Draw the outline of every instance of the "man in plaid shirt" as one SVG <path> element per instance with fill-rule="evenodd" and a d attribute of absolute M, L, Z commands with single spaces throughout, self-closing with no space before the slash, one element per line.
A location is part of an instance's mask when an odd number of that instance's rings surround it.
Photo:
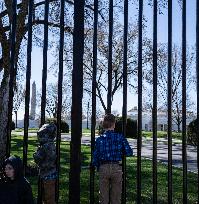
<path fill-rule="evenodd" d="M 115 116 L 111 114 L 107 114 L 104 118 L 103 123 L 103 129 L 106 131 L 96 139 L 95 148 L 93 156 L 93 163 L 92 161 L 93 166 L 96 166 L 99 173 L 100 199 L 100 203 L 105 204 L 109 204 L 109 187 L 110 189 L 110 204 L 121 204 L 122 178 L 122 167 L 119 162 L 122 160 L 123 155 L 129 156 L 133 156 L 133 152 L 126 138 L 122 134 L 114 132 L 115 124 Z"/>

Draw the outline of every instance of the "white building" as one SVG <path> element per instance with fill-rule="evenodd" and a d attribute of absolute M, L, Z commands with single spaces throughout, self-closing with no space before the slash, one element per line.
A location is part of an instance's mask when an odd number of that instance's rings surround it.
<path fill-rule="evenodd" d="M 165 110 L 160 110 L 162 111 L 157 111 L 157 130 L 160 131 L 167 131 L 167 126 L 168 128 L 167 122 L 168 124 L 167 111 Z M 142 130 L 148 131 L 152 131 L 152 114 L 151 110 L 143 110 L 142 115 Z M 136 105 L 135 107 L 128 111 L 128 114 L 127 112 L 128 117 L 134 120 L 137 120 L 138 116 L 138 110 Z M 188 127 L 189 123 L 195 119 L 196 119 L 196 115 L 195 115 L 191 112 L 187 112 L 187 118 L 186 123 Z M 172 130 L 177 132 L 178 128 L 177 124 L 173 121 L 172 122 Z"/>

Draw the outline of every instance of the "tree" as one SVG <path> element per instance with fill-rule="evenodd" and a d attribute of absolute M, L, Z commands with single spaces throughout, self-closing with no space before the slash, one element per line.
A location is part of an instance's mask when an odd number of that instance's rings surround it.
<path fill-rule="evenodd" d="M 11 38 L 10 31 L 10 26 L 9 26 L 12 21 L 12 1 L 3 1 L 5 2 L 1 2 L 2 10 L 1 8 L 0 19 L 0 48 L 1 52 L 0 63 L 0 72 L 2 72 L 2 79 L 0 89 L 0 105 L 1 103 L 0 110 L 0 146 L 1 150 L 0 157 L 0 161 L 5 155 L 6 149 L 6 142 L 7 130 L 6 128 L 7 124 L 8 108 L 9 86 L 9 70 L 10 54 L 9 50 L 11 41 L 10 36 Z M 27 13 L 28 3 L 27 1 L 22 1 L 21 6 L 20 10 L 19 8 L 16 36 L 16 50 L 15 65 L 17 64 L 19 55 L 20 47 L 22 40 L 25 35 L 26 32 L 25 23 Z"/>
<path fill-rule="evenodd" d="M 181 128 L 182 118 L 182 75 L 181 62 L 182 64 L 181 55 L 181 47 L 174 44 L 172 51 L 172 106 L 173 121 L 178 127 L 179 132 Z M 168 84 L 167 73 L 168 73 L 167 68 L 168 68 L 167 63 L 167 44 L 159 44 L 158 47 L 158 103 L 158 109 L 167 109 L 167 88 Z M 194 103 L 191 101 L 190 92 L 192 88 L 193 84 L 194 76 L 193 68 L 194 58 L 194 53 L 188 46 L 187 51 L 187 73 L 186 84 L 187 110 L 191 113 L 192 108 Z M 150 85 L 148 85 L 146 91 L 147 93 L 145 99 L 145 104 L 144 104 L 147 109 L 152 107 L 152 89 Z M 148 74 L 146 79 L 149 84 L 153 84 L 152 68 L 152 64 L 150 64 L 147 69 L 148 69 Z M 150 51 L 152 54 L 152 45 Z M 187 114 L 187 118 L 188 116 L 191 114 Z"/>
<path fill-rule="evenodd" d="M 105 98 L 104 100 L 104 95 L 107 94 L 108 88 L 108 54 L 109 50 L 108 43 L 108 35 L 109 35 L 106 23 L 99 25 L 98 32 L 98 49 L 97 82 L 96 86 L 97 92 L 97 96 L 100 102 L 102 107 L 105 112 L 107 108 Z M 123 51 L 124 47 L 123 42 L 123 25 L 116 21 L 114 21 L 113 44 L 112 69 L 112 100 L 113 100 L 115 93 L 121 90 L 123 85 Z M 128 40 L 127 45 L 128 43 L 127 60 L 128 58 L 127 67 L 127 73 L 128 77 L 127 82 L 130 89 L 135 91 L 137 87 L 137 73 L 138 69 L 137 64 L 137 47 L 138 29 L 135 24 L 129 24 L 128 36 Z M 84 89 L 86 92 L 91 93 L 91 85 L 90 81 L 92 80 L 92 67 L 93 63 L 92 52 L 92 41 L 93 31 L 91 30 L 88 34 L 86 40 L 86 47 L 84 57 L 85 58 L 84 63 L 84 81 L 85 79 Z M 143 39 L 143 55 L 145 56 L 148 44 L 148 39 Z M 149 58 L 143 56 L 143 64 L 147 63 Z"/>
<path fill-rule="evenodd" d="M 8 113 L 9 84 L 10 55 L 11 34 L 10 27 L 12 23 L 12 0 L 0 0 L 0 74 L 1 78 L 0 91 L 0 147 L 1 150 L 0 155 L 0 163 L 5 155 L 6 151 L 6 141 L 7 133 Z M 17 19 L 15 45 L 15 60 L 14 64 L 17 69 L 16 73 L 14 73 L 16 82 L 17 77 L 25 76 L 26 60 L 27 31 L 28 29 L 28 8 L 29 0 L 22 0 L 17 3 Z M 43 36 L 44 14 L 44 10 L 45 0 L 41 0 L 39 1 L 35 1 L 33 7 L 33 46 L 43 47 Z M 59 31 L 60 1 L 54 0 L 49 0 L 49 16 L 48 21 L 49 35 L 54 37 L 49 38 L 48 47 L 48 51 L 53 48 L 53 43 L 56 43 L 59 38 Z M 69 34 L 72 36 L 73 28 L 73 9 L 74 1 L 70 0 L 65 0 L 66 9 L 65 10 L 65 26 L 64 28 L 66 35 Z M 92 1 L 87 1 L 87 4 L 85 6 L 86 14 L 86 18 L 90 18 L 90 11 L 93 11 Z M 101 17 L 105 13 L 106 13 L 103 9 L 99 12 Z M 104 2 L 99 5 L 103 6 Z"/>
<path fill-rule="evenodd" d="M 32 120 L 35 120 L 36 110 L 36 85 L 35 80 L 32 85 L 32 90 L 31 103 L 31 107 L 30 114 L 29 118 Z"/>
<path fill-rule="evenodd" d="M 49 83 L 48 85 L 47 83 L 47 88 L 46 105 L 46 112 L 48 117 L 51 118 L 55 118 L 57 117 L 58 99 L 58 87 L 57 83 Z M 71 96 L 70 91 L 71 93 L 71 87 L 64 83 L 63 87 L 62 104 L 62 118 L 65 118 L 68 113 L 70 112 L 71 102 Z M 38 95 L 37 102 L 41 97 L 41 93 L 39 93 Z"/>
<path fill-rule="evenodd" d="M 16 88 L 14 92 L 13 103 L 13 112 L 15 113 L 16 119 L 15 126 L 17 129 L 17 113 L 19 109 L 23 103 L 25 99 L 25 89 L 24 89 L 22 84 L 18 83 L 17 82 Z"/>
<path fill-rule="evenodd" d="M 102 1 L 99 6 L 99 12 L 98 35 L 98 64 L 97 71 L 98 69 L 97 82 L 97 97 L 104 111 L 106 111 L 106 102 L 103 96 L 107 93 L 108 55 L 108 37 L 109 33 L 108 28 L 108 1 Z M 119 22 L 118 17 L 119 18 L 118 12 L 123 12 L 120 0 L 119 2 L 115 1 L 114 10 L 114 20 L 113 49 L 113 79 L 112 100 L 113 100 L 115 93 L 121 90 L 123 83 L 122 79 L 123 75 L 122 73 L 123 65 L 123 25 Z M 92 10 L 86 10 L 85 32 L 84 65 L 84 91 L 88 94 L 84 94 L 84 97 L 91 94 L 92 68 L 93 70 L 93 54 L 92 56 L 93 48 L 93 15 Z M 137 42 L 138 30 L 136 24 L 129 24 L 128 53 L 128 60 L 129 58 L 128 67 L 128 84 L 133 90 L 138 85 L 136 85 L 137 65 Z M 71 78 L 72 66 L 72 39 L 70 35 L 66 35 L 64 39 L 68 42 L 64 47 L 64 60 L 66 68 L 64 71 L 64 75 Z M 58 67 L 59 47 L 57 46 L 54 53 L 55 61 L 51 67 L 51 72 L 52 70 L 57 77 Z M 145 47 L 145 39 L 143 43 Z"/>
<path fill-rule="evenodd" d="M 0 149 L 2 150 L 0 154 L 0 159 L 2 159 L 5 154 L 6 148 L 7 124 L 9 88 L 10 50 L 11 39 L 10 26 L 12 22 L 12 0 L 0 0 L 0 68 L 1 83 L 0 88 Z M 14 63 L 17 68 L 17 72 L 13 74 L 15 74 L 15 79 L 22 75 L 24 76 L 26 65 L 26 54 L 25 50 L 27 42 L 28 16 L 28 0 L 22 0 L 18 1 L 17 8 L 17 17 L 16 38 L 15 61 Z M 34 5 L 33 16 L 33 46 L 43 46 L 43 40 L 44 8 L 45 0 L 41 0 L 39 1 L 35 1 Z M 49 41 L 48 45 L 48 50 L 53 49 L 55 45 L 59 38 L 59 29 L 60 1 L 54 0 L 49 0 L 50 4 L 49 9 L 49 20 L 48 24 L 49 28 L 49 35 L 53 37 Z M 72 36 L 73 30 L 73 7 L 74 1 L 70 0 L 65 0 L 66 7 L 65 12 L 65 25 L 64 29 L 66 33 L 66 36 Z M 85 7 L 85 24 L 88 28 L 89 31 L 92 28 L 93 24 L 93 1 L 87 0 Z M 108 16 L 108 9 L 109 1 L 105 0 L 99 2 L 99 25 L 103 22 L 107 22 Z M 114 13 L 119 19 L 119 12 L 121 12 L 121 0 L 115 0 L 114 3 Z M 114 94 L 115 88 L 120 87 L 120 75 L 115 75 L 118 76 L 116 86 L 114 86 L 112 97 Z M 102 83 L 98 85 L 100 91 L 104 88 Z M 85 36 L 88 34 L 85 30 Z M 99 73 L 99 77 L 101 78 L 101 73 Z M 100 96 L 101 91 L 97 94 Z M 118 70 L 114 74 L 118 74 Z"/>
<path fill-rule="evenodd" d="M 10 50 L 11 39 L 10 26 L 12 22 L 12 0 L 1 0 L 0 17 L 0 71 L 2 78 L 1 77 L 0 94 L 0 150 L 1 148 L 0 157 L 0 162 L 4 158 L 6 150 L 6 143 L 7 131 L 8 113 L 9 84 L 10 57 Z M 17 16 L 15 52 L 15 60 L 14 64 L 18 71 L 15 73 L 15 81 L 20 75 L 24 75 L 25 71 L 26 63 L 25 57 L 26 55 L 25 51 L 27 35 L 27 31 L 28 27 L 27 25 L 28 5 L 29 1 L 25 0 L 21 0 L 17 5 Z M 33 45 L 39 46 L 43 46 L 42 39 L 42 27 L 40 26 L 44 24 L 43 15 L 44 17 L 44 5 L 45 1 L 38 1 L 34 3 L 33 36 Z M 59 3 L 54 0 L 50 0 L 50 8 L 49 23 L 48 23 L 50 27 L 59 27 L 59 18 L 56 17 L 59 15 Z M 71 32 L 71 27 L 66 25 L 65 30 L 67 32 Z M 66 0 L 66 3 L 71 6 L 74 2 Z M 56 9 L 57 12 L 53 11 Z"/>

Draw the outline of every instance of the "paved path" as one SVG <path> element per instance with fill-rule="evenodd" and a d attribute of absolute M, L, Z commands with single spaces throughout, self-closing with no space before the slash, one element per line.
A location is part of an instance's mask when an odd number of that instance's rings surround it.
<path fill-rule="evenodd" d="M 197 173 L 197 150 L 194 146 L 187 145 L 187 170 L 193 172 Z M 173 166 L 177 167 L 182 168 L 183 164 L 182 163 L 182 146 L 179 142 L 179 141 L 174 140 L 173 142 L 172 151 Z M 166 164 L 168 163 L 168 144 L 166 139 L 159 139 L 158 142 L 157 153 L 157 157 L 158 161 L 159 161 Z M 142 145 L 141 155 L 146 158 L 152 159 L 153 153 L 153 143 L 152 139 L 149 139 L 143 138 Z M 134 155 L 137 155 L 137 140 L 133 139 L 128 139 L 130 145 L 133 149 L 134 151 Z M 89 145 L 90 145 L 90 138 L 88 135 L 82 137 L 82 144 Z M 70 135 L 62 135 L 63 140 L 70 141 Z"/>
<path fill-rule="evenodd" d="M 197 150 L 194 146 L 187 145 L 187 170 L 193 172 L 197 173 Z M 177 167 L 182 168 L 182 145 L 178 142 L 180 141 L 173 140 L 172 152 L 173 162 L 173 166 Z M 168 156 L 168 150 L 167 141 L 168 140 L 160 138 L 162 139 L 158 139 L 157 156 L 158 161 L 167 164 Z M 147 159 L 152 159 L 153 153 L 153 143 L 152 139 L 149 139 L 143 138 L 142 145 L 142 149 L 141 151 L 142 157 L 149 158 Z M 133 139 L 128 139 L 129 142 L 134 151 L 134 155 L 137 155 L 137 140 Z M 82 144 L 89 145 L 90 145 L 90 139 L 89 135 L 84 134 L 82 137 Z M 62 140 L 65 141 L 70 141 L 70 134 L 63 134 L 62 136 Z M 15 134 L 22 135 L 23 135 L 23 132 L 15 132 Z M 30 136 L 36 136 L 36 133 L 29 133 Z"/>
<path fill-rule="evenodd" d="M 190 145 L 187 145 L 187 170 L 193 172 L 197 173 L 197 149 L 194 147 Z M 159 161 L 166 164 L 168 163 L 168 144 L 166 139 L 160 139 L 159 141 L 158 139 L 157 150 L 157 157 L 158 161 Z M 172 151 L 172 156 L 173 166 L 181 168 L 183 167 L 182 160 L 182 144 L 180 144 L 178 140 L 177 144 L 174 140 L 173 142 Z M 147 139 L 147 141 L 144 137 L 142 144 L 142 148 L 141 152 L 142 156 L 147 158 L 152 159 L 153 153 L 153 143 L 152 139 Z M 137 154 L 137 150 L 136 145 L 137 147 L 137 141 L 130 139 L 129 141 L 132 146 L 134 146 L 135 151 L 135 154 Z"/>

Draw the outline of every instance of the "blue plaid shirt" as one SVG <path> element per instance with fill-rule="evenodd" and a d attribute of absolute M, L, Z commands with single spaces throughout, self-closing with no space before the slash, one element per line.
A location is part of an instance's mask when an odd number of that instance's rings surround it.
<path fill-rule="evenodd" d="M 129 145 L 129 144 L 126 138 L 121 134 L 117 133 L 112 130 L 108 130 L 110 131 L 106 131 L 96 139 L 95 145 L 95 149 L 94 151 L 92 164 L 98 168 L 102 162 L 113 161 L 121 161 L 122 159 L 122 155 L 131 156 L 133 155 L 133 151 Z"/>
<path fill-rule="evenodd" d="M 44 180 L 53 180 L 57 179 L 58 175 L 58 174 L 59 173 L 55 172 L 51 174 L 46 176 L 42 176 L 40 177 Z"/>

